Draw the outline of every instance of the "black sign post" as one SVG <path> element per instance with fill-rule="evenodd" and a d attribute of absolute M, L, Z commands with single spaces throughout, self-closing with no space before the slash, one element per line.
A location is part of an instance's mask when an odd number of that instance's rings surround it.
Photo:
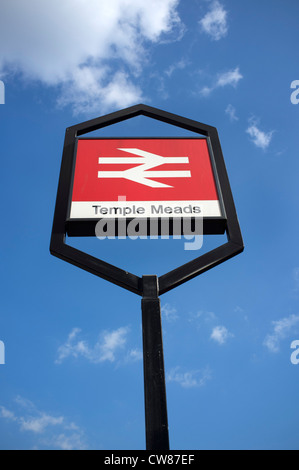
<path fill-rule="evenodd" d="M 143 338 L 144 381 L 145 399 L 146 446 L 147 450 L 169 450 L 169 439 L 167 409 L 163 345 L 162 334 L 160 300 L 158 296 L 158 280 L 157 276 L 143 276 L 142 322 Z"/>
<path fill-rule="evenodd" d="M 161 319 L 160 296 L 212 268 L 242 252 L 244 248 L 242 237 L 220 144 L 216 128 L 148 106 L 141 104 L 99 118 L 70 127 L 66 132 L 50 246 L 51 254 L 78 267 L 134 293 L 142 297 L 142 315 L 145 401 L 146 444 L 147 450 L 169 450 L 169 441 L 163 349 Z M 89 236 L 94 233 L 95 220 L 76 221 L 76 226 L 70 219 L 70 204 L 76 157 L 76 147 L 79 137 L 102 128 L 136 117 L 142 115 L 192 132 L 204 136 L 207 142 L 223 216 L 219 222 L 214 220 L 203 221 L 203 233 L 207 234 L 225 232 L 227 236 L 227 242 L 215 249 L 159 277 L 153 275 L 140 277 L 114 266 L 66 244 L 66 236 Z"/>

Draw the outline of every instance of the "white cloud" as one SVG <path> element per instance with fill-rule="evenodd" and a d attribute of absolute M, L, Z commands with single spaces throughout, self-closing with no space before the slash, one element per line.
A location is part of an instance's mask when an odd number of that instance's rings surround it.
<path fill-rule="evenodd" d="M 227 18 L 228 14 L 221 3 L 217 0 L 211 1 L 211 7 L 209 12 L 199 21 L 202 31 L 208 34 L 213 40 L 217 41 L 221 39 L 226 36 L 228 31 Z"/>
<path fill-rule="evenodd" d="M 229 85 L 233 86 L 237 86 L 238 82 L 244 77 L 240 74 L 239 67 L 236 67 L 236 68 L 220 75 L 217 80 L 216 87 L 221 87 Z"/>
<path fill-rule="evenodd" d="M 85 344 L 81 341 L 74 344 L 74 341 L 79 333 L 82 331 L 78 328 L 74 328 L 69 335 L 67 341 L 63 345 L 58 348 L 58 358 L 55 363 L 60 363 L 65 359 L 70 356 L 77 357 L 80 355 L 82 355 L 86 348 Z"/>
<path fill-rule="evenodd" d="M 134 104 L 141 99 L 143 94 L 139 86 L 135 81 L 148 57 L 148 48 L 150 44 L 157 44 L 176 32 L 180 38 L 182 26 L 177 10 L 179 0 L 153 0 L 149 2 L 137 0 L 54 0 L 46 3 L 39 0 L 2 0 L 0 20 L 0 73 L 12 72 L 19 73 L 28 80 L 37 80 L 49 86 L 59 86 L 61 91 L 59 105 L 75 105 L 74 112 L 87 112 Z"/>
<path fill-rule="evenodd" d="M 170 371 L 167 375 L 167 382 L 176 382 L 184 388 L 188 388 L 201 387 L 205 386 L 208 380 L 212 379 L 212 374 L 210 368 L 208 367 L 203 370 L 199 370 L 184 372 L 180 372 L 180 368 L 176 367 Z"/>
<path fill-rule="evenodd" d="M 294 315 L 294 314 L 280 320 L 272 322 L 273 327 L 273 331 L 269 334 L 266 337 L 263 344 L 267 347 L 269 351 L 275 353 L 279 352 L 280 346 L 280 342 L 284 339 L 288 337 L 292 332 L 298 332 L 299 319 L 299 315 Z"/>
<path fill-rule="evenodd" d="M 165 72 L 166 75 L 170 78 L 176 70 L 182 70 L 186 68 L 189 64 L 189 61 L 183 58 L 184 59 L 182 59 L 174 64 L 173 64 L 170 66 L 168 68 Z"/>
<path fill-rule="evenodd" d="M 165 320 L 171 322 L 175 321 L 179 318 L 177 312 L 177 310 L 169 304 L 166 304 L 161 307 L 161 313 Z"/>
<path fill-rule="evenodd" d="M 239 119 L 236 113 L 236 109 L 233 105 L 229 104 L 226 109 L 225 112 L 229 117 L 231 122 L 235 121 L 238 121 Z"/>
<path fill-rule="evenodd" d="M 95 347 L 95 353 L 98 349 L 99 355 L 95 354 L 95 358 L 96 362 L 101 362 L 106 361 L 115 362 L 115 357 L 116 351 L 123 348 L 126 342 L 126 337 L 128 333 L 128 328 L 120 328 L 111 332 L 105 332 L 102 339 Z"/>
<path fill-rule="evenodd" d="M 99 75 L 97 68 L 84 67 L 86 68 L 77 71 L 74 75 L 72 84 L 66 83 L 63 87 L 63 91 L 57 101 L 59 107 L 64 107 L 71 104 L 74 114 L 85 113 L 96 113 L 100 114 L 103 110 L 113 109 L 119 107 L 127 107 L 133 104 L 139 103 L 142 99 L 142 92 L 139 87 L 132 82 L 128 73 L 121 71 L 116 72 L 102 81 L 96 77 Z"/>
<path fill-rule="evenodd" d="M 139 349 L 133 349 L 129 351 L 126 357 L 126 362 L 134 362 L 139 361 L 143 359 L 143 352 Z"/>
<path fill-rule="evenodd" d="M 129 331 L 129 327 L 122 327 L 116 330 L 102 332 L 98 340 L 94 346 L 90 346 L 87 341 L 80 340 L 77 338 L 81 330 L 77 328 L 74 328 L 69 335 L 67 341 L 58 348 L 58 357 L 55 363 L 59 364 L 63 362 L 66 358 L 71 357 L 77 358 L 82 357 L 95 364 L 107 361 L 112 362 L 116 361 L 116 353 L 125 346 L 127 339 L 127 335 Z"/>
<path fill-rule="evenodd" d="M 259 148 L 266 150 L 269 146 L 271 142 L 274 131 L 265 132 L 260 130 L 257 126 L 258 125 L 257 121 L 253 118 L 252 117 L 249 121 L 249 126 L 246 131 L 249 135 L 250 136 L 253 143 Z"/>
<path fill-rule="evenodd" d="M 227 328 L 223 326 L 216 326 L 213 330 L 211 335 L 211 339 L 212 339 L 220 345 L 222 345 L 226 343 L 228 339 L 233 337 L 233 335 L 229 332 Z"/>
<path fill-rule="evenodd" d="M 64 432 L 53 438 L 52 439 L 48 444 L 54 447 L 65 451 L 78 450 L 86 450 L 86 446 L 85 445 L 83 441 L 82 443 L 82 437 L 79 433 L 74 433 L 70 435 L 66 435 Z"/>
<path fill-rule="evenodd" d="M 239 67 L 236 67 L 236 68 L 223 73 L 218 74 L 217 80 L 215 81 L 213 85 L 209 87 L 207 86 L 203 87 L 201 91 L 201 95 L 205 96 L 209 96 L 213 91 L 219 88 L 222 88 L 226 86 L 231 86 L 236 87 L 241 79 L 243 78 L 243 76 L 240 72 Z"/>
<path fill-rule="evenodd" d="M 15 414 L 6 408 L 2 406 L 0 406 L 0 417 L 7 419 L 11 421 L 15 421 L 18 419 L 15 416 Z"/>
<path fill-rule="evenodd" d="M 189 314 L 189 322 L 191 323 L 195 323 L 198 328 L 199 328 L 203 325 L 208 325 L 217 321 L 217 317 L 214 312 L 204 311 L 197 311 L 199 312 Z"/>
<path fill-rule="evenodd" d="M 42 412 L 39 416 L 35 417 L 31 417 L 31 416 L 26 418 L 22 417 L 20 419 L 21 426 L 21 430 L 30 431 L 39 434 L 45 431 L 47 427 L 52 426 L 62 425 L 64 421 L 64 417 L 56 417 L 43 413 Z"/>
<path fill-rule="evenodd" d="M 17 425 L 20 432 L 26 432 L 35 434 L 35 448 L 52 448 L 64 450 L 81 450 L 86 449 L 85 440 L 83 433 L 74 423 L 70 422 L 63 416 L 57 416 L 38 410 L 32 402 L 21 397 L 17 397 L 15 401 L 18 406 L 21 407 L 21 411 L 9 411 L 5 406 L 0 406 L 0 418 L 4 419 L 9 422 L 13 422 Z"/>

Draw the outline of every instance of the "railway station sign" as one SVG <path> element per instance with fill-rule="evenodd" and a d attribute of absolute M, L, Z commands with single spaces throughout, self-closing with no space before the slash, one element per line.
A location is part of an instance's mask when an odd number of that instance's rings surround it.
<path fill-rule="evenodd" d="M 160 296 L 241 253 L 244 245 L 217 130 L 215 127 L 141 104 L 75 125 L 66 129 L 50 246 L 51 254 L 88 272 L 142 297 L 142 322 L 146 439 L 146 450 L 169 450 L 169 441 L 161 318 Z M 129 236 L 129 226 L 134 221 L 141 225 L 143 234 L 151 233 L 152 223 L 156 224 L 157 235 L 163 235 L 166 221 L 168 234 L 186 233 L 186 219 L 190 222 L 190 230 L 194 236 L 199 226 L 201 231 L 199 235 L 226 234 L 227 242 L 160 276 L 146 274 L 141 277 L 81 251 L 67 243 L 69 237 L 97 236 L 98 224 L 110 225 L 111 221 L 117 223 L 117 236 L 124 235 L 120 228 L 125 228 L 125 235 Z M 188 131 L 193 137 L 146 137 L 90 138 L 85 135 L 141 115 Z"/>
<path fill-rule="evenodd" d="M 96 236 L 97 223 L 114 220 L 126 228 L 132 219 L 138 222 L 148 221 L 143 232 L 150 233 L 153 221 L 158 223 L 157 235 L 163 235 L 164 221 L 168 221 L 169 236 L 191 226 L 192 236 L 196 234 L 196 220 L 202 220 L 202 234 L 226 234 L 228 242 L 159 277 L 159 295 L 163 294 L 244 251 L 243 241 L 217 130 L 212 126 L 142 104 L 140 104 L 72 126 L 66 129 L 50 246 L 50 253 L 60 258 L 139 295 L 143 295 L 142 278 L 119 267 L 114 266 L 77 249 L 67 243 L 67 237 Z M 192 137 L 155 137 L 140 138 L 124 136 L 117 138 L 90 138 L 88 134 L 141 115 L 173 126 L 188 131 Z M 183 226 L 185 219 L 192 223 Z"/>
<path fill-rule="evenodd" d="M 133 219 L 139 223 L 141 235 L 159 235 L 178 234 L 189 234 L 204 229 L 206 233 L 224 233 L 226 221 L 224 208 L 212 150 L 206 138 L 197 137 L 193 138 L 79 138 L 76 142 L 70 211 L 68 217 L 68 235 L 95 235 L 95 224 L 100 220 L 107 221 L 106 230 L 108 236 L 112 231 L 125 236 L 129 234 L 126 229 Z M 183 223 L 187 218 L 190 223 Z"/>

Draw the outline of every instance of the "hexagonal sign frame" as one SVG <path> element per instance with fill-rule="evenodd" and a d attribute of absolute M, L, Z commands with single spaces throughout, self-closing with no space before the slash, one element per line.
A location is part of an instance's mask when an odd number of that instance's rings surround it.
<path fill-rule="evenodd" d="M 66 244 L 66 237 L 73 176 L 76 144 L 78 137 L 117 123 L 142 115 L 192 132 L 206 137 L 210 151 L 213 156 L 215 177 L 221 196 L 221 204 L 226 218 L 225 231 L 228 239 L 226 243 L 163 275 L 158 278 L 158 296 L 169 291 L 242 252 L 244 248 L 242 236 L 219 139 L 217 129 L 214 127 L 145 105 L 140 104 L 67 128 L 66 131 L 53 224 L 50 245 L 51 254 L 95 275 L 141 296 L 144 294 L 143 278 L 135 275 L 94 257 Z"/>

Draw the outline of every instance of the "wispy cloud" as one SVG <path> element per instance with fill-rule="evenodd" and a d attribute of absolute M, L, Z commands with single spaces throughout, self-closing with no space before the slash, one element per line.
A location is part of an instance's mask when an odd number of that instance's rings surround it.
<path fill-rule="evenodd" d="M 171 369 L 167 375 L 167 382 L 173 382 L 177 383 L 184 388 L 190 388 L 201 387 L 205 386 L 208 381 L 212 379 L 212 373 L 209 366 L 202 370 L 194 370 L 185 372 L 181 372 L 180 366 L 175 368 Z"/>
<path fill-rule="evenodd" d="M 71 84 L 62 86 L 63 90 L 57 100 L 58 107 L 63 108 L 71 104 L 74 115 L 94 112 L 99 109 L 99 103 L 103 110 L 113 109 L 117 107 L 126 107 L 132 104 L 143 100 L 143 95 L 139 86 L 133 83 L 128 72 L 122 70 L 111 73 L 107 69 L 107 74 L 101 79 L 97 70 L 87 67 L 83 67 L 73 74 L 73 79 Z"/>
<path fill-rule="evenodd" d="M 48 445 L 49 446 L 60 449 L 65 451 L 78 450 L 87 450 L 84 444 L 82 444 L 82 438 L 80 434 L 76 433 L 70 435 L 64 434 L 66 433 L 62 433 L 58 435 L 53 437 L 47 441 Z"/>
<path fill-rule="evenodd" d="M 234 308 L 234 312 L 238 314 L 239 316 L 243 317 L 243 318 L 246 322 L 248 321 L 248 317 L 244 310 L 244 309 L 239 306 L 237 306 Z"/>
<path fill-rule="evenodd" d="M 128 351 L 125 361 L 128 362 L 134 362 L 141 361 L 143 358 L 143 354 L 142 350 L 135 348 L 137 349 L 132 349 Z"/>
<path fill-rule="evenodd" d="M 270 131 L 266 132 L 263 131 L 258 128 L 258 121 L 254 118 L 250 118 L 249 122 L 249 126 L 246 131 L 249 135 L 250 136 L 253 143 L 259 148 L 266 150 L 269 146 L 271 142 L 274 131 Z"/>
<path fill-rule="evenodd" d="M 181 38 L 184 29 L 178 13 L 179 0 L 154 0 L 148 1 L 124 0 L 80 0 L 75 8 L 73 0 L 53 0 L 47 3 L 38 1 L 23 2 L 25 0 L 2 0 L 0 22 L 0 73 L 18 73 L 28 81 L 38 81 L 48 86 L 56 87 L 60 93 L 59 106 L 72 106 L 75 113 L 87 113 L 135 104 L 143 95 L 140 84 L 140 76 L 147 61 L 150 46 Z"/>
<path fill-rule="evenodd" d="M 127 340 L 127 335 L 129 331 L 129 327 L 123 327 L 116 330 L 110 332 L 106 332 L 100 336 L 102 336 L 99 342 L 95 345 L 94 350 L 91 357 L 94 358 L 95 362 L 102 362 L 107 361 L 114 362 L 116 358 L 116 354 L 118 350 L 122 349 L 125 345 Z"/>
<path fill-rule="evenodd" d="M 240 120 L 239 119 L 236 112 L 236 108 L 233 105 L 229 104 L 224 112 L 228 115 L 231 122 L 236 121 Z"/>
<path fill-rule="evenodd" d="M 202 88 L 200 92 L 202 96 L 209 96 L 214 90 L 228 86 L 236 87 L 241 79 L 243 78 L 243 76 L 240 72 L 240 71 L 239 67 L 236 67 L 236 68 L 223 73 L 218 74 L 216 81 L 210 87 L 206 86 Z"/>
<path fill-rule="evenodd" d="M 179 61 L 175 63 L 170 66 L 165 70 L 165 74 L 170 78 L 173 74 L 175 71 L 184 69 L 189 65 L 189 61 L 188 60 L 183 58 Z"/>
<path fill-rule="evenodd" d="M 211 340 L 219 345 L 224 345 L 229 339 L 234 338 L 234 334 L 233 334 L 224 326 L 219 324 L 219 319 L 214 312 L 204 311 L 200 311 L 195 314 L 191 314 L 189 317 L 189 322 L 194 323 L 199 330 L 203 329 L 203 332 L 209 340 Z"/>
<path fill-rule="evenodd" d="M 0 418 L 2 418 L 6 419 L 10 421 L 17 421 L 18 419 L 13 412 L 9 410 L 3 406 L 0 406 Z"/>
<path fill-rule="evenodd" d="M 210 9 L 207 13 L 199 22 L 202 31 L 210 36 L 212 40 L 218 41 L 226 36 L 228 32 L 228 26 L 227 22 L 228 12 L 224 8 L 222 4 L 217 0 L 213 0 L 210 5 Z"/>
<path fill-rule="evenodd" d="M 243 77 L 239 71 L 239 67 L 236 67 L 236 68 L 220 75 L 217 80 L 216 87 L 223 87 L 229 85 L 234 86 L 234 88 Z"/>
<path fill-rule="evenodd" d="M 216 326 L 213 330 L 210 338 L 220 345 L 224 345 L 228 340 L 234 336 L 234 335 L 230 333 L 226 327 L 222 326 Z"/>
<path fill-rule="evenodd" d="M 214 312 L 206 311 L 197 311 L 199 312 L 189 314 L 189 322 L 196 325 L 197 328 L 199 328 L 203 325 L 207 325 L 207 326 L 211 327 L 211 324 L 217 321 L 217 317 L 215 313 Z"/>
<path fill-rule="evenodd" d="M 298 332 L 299 328 L 299 315 L 294 315 L 294 314 L 284 318 L 280 320 L 272 322 L 273 327 L 273 331 L 269 334 L 266 337 L 263 344 L 267 347 L 270 352 L 274 353 L 278 353 L 280 349 L 280 342 L 284 339 L 290 336 L 290 334 Z"/>
<path fill-rule="evenodd" d="M 179 317 L 177 311 L 177 309 L 169 304 L 166 304 L 161 307 L 161 313 L 165 320 L 169 322 L 173 322 L 177 320 Z"/>
<path fill-rule="evenodd" d="M 42 412 L 39 416 L 35 417 L 29 416 L 31 417 L 23 418 L 25 417 L 20 418 L 21 426 L 21 430 L 30 431 L 37 433 L 43 433 L 48 427 L 53 426 L 62 425 L 64 421 L 64 417 L 60 416 L 61 417 L 56 417 L 43 413 Z"/>
<path fill-rule="evenodd" d="M 77 338 L 81 331 L 79 328 L 74 328 L 70 333 L 65 343 L 58 348 L 58 356 L 55 362 L 60 365 L 65 359 L 70 357 L 77 358 L 82 357 L 95 364 L 107 361 L 111 362 L 115 362 L 117 353 L 125 347 L 129 331 L 129 327 L 122 327 L 115 330 L 102 332 L 97 342 L 92 347 L 87 341 Z"/>
<path fill-rule="evenodd" d="M 13 412 L 6 407 L 0 405 L 0 418 L 17 425 L 19 432 L 24 432 L 31 433 L 34 437 L 34 448 L 51 448 L 65 450 L 82 450 L 87 449 L 85 442 L 85 438 L 83 433 L 76 424 L 67 420 L 64 416 L 51 414 L 43 411 L 38 410 L 36 406 L 32 402 L 21 397 L 17 397 L 13 406 L 21 409 Z"/>

